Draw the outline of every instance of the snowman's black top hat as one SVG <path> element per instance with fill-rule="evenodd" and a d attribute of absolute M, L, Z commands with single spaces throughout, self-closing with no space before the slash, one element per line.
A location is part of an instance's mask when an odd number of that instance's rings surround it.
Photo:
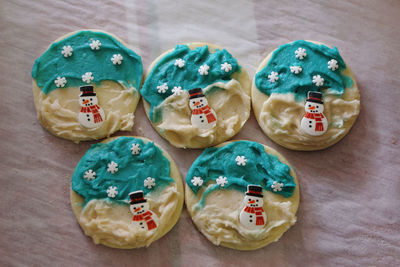
<path fill-rule="evenodd" d="M 193 88 L 195 89 L 190 89 L 189 92 L 189 96 L 190 94 L 189 99 L 191 99 L 200 97 L 204 97 L 204 95 L 201 88 Z"/>
<path fill-rule="evenodd" d="M 80 87 L 81 95 L 79 96 L 96 96 L 96 94 L 93 90 L 93 86 L 82 86 Z"/>
<path fill-rule="evenodd" d="M 321 104 L 323 104 L 322 97 L 322 93 L 315 91 L 309 91 L 308 94 L 308 96 L 306 100 L 308 102 L 313 102 Z"/>
<path fill-rule="evenodd" d="M 129 195 L 130 199 L 130 203 L 131 205 L 134 204 L 146 202 L 148 201 L 144 198 L 144 194 L 142 190 L 138 190 L 140 191 L 131 192 Z"/>
<path fill-rule="evenodd" d="M 258 197 L 263 197 L 262 192 L 262 187 L 257 185 L 249 185 L 248 184 L 247 189 L 246 195 Z"/>

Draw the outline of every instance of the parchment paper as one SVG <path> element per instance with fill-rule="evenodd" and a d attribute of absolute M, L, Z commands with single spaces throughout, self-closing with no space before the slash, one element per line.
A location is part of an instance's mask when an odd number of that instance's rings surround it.
<path fill-rule="evenodd" d="M 0 266 L 248 266 L 400 266 L 400 174 L 399 146 L 400 56 L 400 1 L 237 1 L 227 0 L 181 1 L 99 1 L 1 0 L 0 5 L 0 244 Z M 341 142 L 326 150 L 315 152 L 294 152 L 278 146 L 262 133 L 253 115 L 235 139 L 245 139 L 257 141 L 275 148 L 291 162 L 298 174 L 301 192 L 301 200 L 297 224 L 282 236 L 280 241 L 257 251 L 243 252 L 214 246 L 197 231 L 184 209 L 180 220 L 170 233 L 146 249 L 124 250 L 113 249 L 94 244 L 81 230 L 72 212 L 69 201 L 70 178 L 77 163 L 92 143 L 77 144 L 55 137 L 42 128 L 37 119 L 32 96 L 30 72 L 35 58 L 39 57 L 53 40 L 69 32 L 86 28 L 94 28 L 111 32 L 123 39 L 142 57 L 145 69 L 160 54 L 178 44 L 196 41 L 212 42 L 228 49 L 253 76 L 257 66 L 268 53 L 281 44 L 298 39 L 316 40 L 338 47 L 341 54 L 356 75 L 361 95 L 361 113 L 352 130 Z M 193 160 L 200 154 L 202 150 L 186 150 L 173 148 L 153 130 L 140 103 L 135 115 L 135 125 L 132 132 L 117 133 L 116 135 L 139 135 L 152 139 L 167 150 L 176 161 L 184 178 Z"/>

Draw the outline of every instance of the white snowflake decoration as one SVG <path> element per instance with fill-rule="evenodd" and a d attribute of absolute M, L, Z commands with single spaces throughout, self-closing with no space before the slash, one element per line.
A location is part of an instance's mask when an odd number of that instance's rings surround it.
<path fill-rule="evenodd" d="M 111 59 L 112 63 L 115 65 L 121 65 L 121 64 L 123 60 L 123 58 L 121 54 L 114 54 Z"/>
<path fill-rule="evenodd" d="M 115 186 L 111 186 L 106 190 L 108 197 L 113 198 L 115 198 L 118 193 L 117 187 Z"/>
<path fill-rule="evenodd" d="M 332 58 L 329 62 L 328 60 L 328 68 L 333 71 L 334 71 L 339 68 L 339 66 L 337 60 L 333 59 Z"/>
<path fill-rule="evenodd" d="M 165 93 L 168 89 L 168 85 L 169 84 L 165 83 L 164 84 L 157 86 L 158 93 Z"/>
<path fill-rule="evenodd" d="M 306 49 L 302 48 L 299 48 L 295 51 L 296 57 L 297 58 L 301 60 L 305 58 L 307 56 Z"/>
<path fill-rule="evenodd" d="M 279 81 L 278 73 L 273 71 L 272 70 L 271 74 L 268 75 L 269 80 L 271 83 L 275 83 L 278 79 Z"/>
<path fill-rule="evenodd" d="M 84 175 L 84 178 L 89 181 L 95 179 L 96 177 L 96 172 L 94 172 L 94 171 L 90 169 L 91 170 L 87 170 Z"/>
<path fill-rule="evenodd" d="M 92 42 L 90 44 L 91 50 L 99 50 L 101 46 L 101 42 L 98 40 L 92 40 Z"/>
<path fill-rule="evenodd" d="M 221 70 L 226 71 L 224 72 L 228 72 L 232 70 L 232 65 L 226 62 L 222 64 L 221 65 Z"/>
<path fill-rule="evenodd" d="M 206 64 L 205 64 L 201 66 L 200 66 L 198 70 L 198 71 L 200 74 L 201 75 L 208 75 L 208 71 L 210 67 Z"/>
<path fill-rule="evenodd" d="M 283 183 L 279 183 L 276 181 L 275 180 L 271 186 L 271 188 L 272 188 L 274 192 L 281 191 L 282 191 L 282 187 L 285 185 Z"/>
<path fill-rule="evenodd" d="M 90 83 L 93 79 L 94 81 L 94 78 L 92 74 L 92 72 L 87 72 L 83 75 L 82 76 L 82 81 L 88 83 Z"/>
<path fill-rule="evenodd" d="M 247 162 L 247 158 L 246 160 L 245 156 L 237 156 L 236 159 L 235 159 L 238 166 L 245 166 Z"/>
<path fill-rule="evenodd" d="M 65 77 L 62 77 L 58 76 L 56 80 L 53 82 L 55 83 L 57 87 L 64 87 L 66 85 L 67 81 Z"/>
<path fill-rule="evenodd" d="M 320 75 L 317 75 L 313 76 L 312 82 L 317 86 L 323 86 L 324 82 L 324 80 Z"/>
<path fill-rule="evenodd" d="M 192 180 L 191 178 L 191 183 L 195 186 L 202 186 L 203 182 L 203 181 L 201 177 L 198 177 L 194 176 Z"/>
<path fill-rule="evenodd" d="M 118 170 L 118 164 L 116 162 L 112 161 L 106 166 L 108 166 L 107 171 L 113 174 L 117 172 Z"/>
<path fill-rule="evenodd" d="M 144 180 L 144 186 L 148 188 L 149 189 L 150 189 L 156 185 L 155 180 L 155 179 L 156 178 L 148 177 Z"/>
<path fill-rule="evenodd" d="M 226 183 L 227 184 L 228 183 L 227 178 L 228 177 L 219 176 L 216 180 L 216 182 L 219 186 L 224 187 Z"/>
<path fill-rule="evenodd" d="M 69 45 L 67 46 L 63 46 L 63 49 L 61 53 L 62 53 L 64 57 L 67 57 L 72 56 L 73 48 Z"/>
<path fill-rule="evenodd" d="M 182 59 L 176 59 L 174 65 L 180 67 L 178 68 L 183 68 L 185 65 L 185 61 Z"/>
<path fill-rule="evenodd" d="M 138 144 L 132 144 L 131 148 L 130 149 L 132 153 L 132 155 L 136 155 L 140 154 L 141 150 L 140 145 Z"/>
<path fill-rule="evenodd" d="M 290 69 L 291 73 L 298 74 L 301 72 L 302 72 L 302 67 L 300 66 L 290 66 Z"/>
<path fill-rule="evenodd" d="M 172 91 L 174 95 L 178 95 L 178 96 L 182 94 L 180 93 L 183 93 L 182 87 L 180 86 L 176 86 L 174 87 L 173 87 Z"/>

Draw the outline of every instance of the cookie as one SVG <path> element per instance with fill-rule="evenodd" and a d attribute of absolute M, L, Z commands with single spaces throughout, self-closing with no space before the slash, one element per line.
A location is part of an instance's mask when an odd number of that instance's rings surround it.
<path fill-rule="evenodd" d="M 222 144 L 216 147 L 208 148 L 196 159 L 187 174 L 186 181 L 185 202 L 189 213 L 193 221 L 201 233 L 214 244 L 240 250 L 252 250 L 260 248 L 278 240 L 296 221 L 296 213 L 299 203 L 299 187 L 295 172 L 286 159 L 274 150 L 261 144 L 250 141 L 235 141 Z"/>
<path fill-rule="evenodd" d="M 178 169 L 175 163 L 169 155 L 159 147 L 149 140 L 141 137 L 118 137 L 108 139 L 100 143 L 92 145 L 79 162 L 73 174 L 71 184 L 71 205 L 78 222 L 85 233 L 93 239 L 94 243 L 116 248 L 133 248 L 146 247 L 170 231 L 177 221 L 181 212 L 184 198 L 182 180 Z"/>
<path fill-rule="evenodd" d="M 143 101 L 147 116 L 158 133 L 176 147 L 191 148 L 203 148 L 218 144 L 227 140 L 237 133 L 248 119 L 250 112 L 250 91 L 251 83 L 246 71 L 228 51 L 211 44 L 201 43 L 192 43 L 187 45 L 178 45 L 172 50 L 166 52 L 157 58 L 151 65 L 141 91 L 144 101 Z"/>
<path fill-rule="evenodd" d="M 358 116 L 360 109 L 360 97 L 355 78 L 352 72 L 340 55 L 337 48 L 331 48 L 319 42 L 299 40 L 281 46 L 267 56 L 258 69 L 252 84 L 252 104 L 255 115 L 262 130 L 275 142 L 287 148 L 295 150 L 317 150 L 327 148 L 340 140 L 348 133 Z"/>
<path fill-rule="evenodd" d="M 42 125 L 54 135 L 77 142 L 81 141 L 98 139 L 106 137 L 119 130 L 128 131 L 132 129 L 135 109 L 140 98 L 139 92 L 143 71 L 141 59 L 135 52 L 129 49 L 123 42 L 113 35 L 98 30 L 84 30 L 70 33 L 53 42 L 45 52 L 36 60 L 32 69 L 34 99 L 38 117 Z"/>

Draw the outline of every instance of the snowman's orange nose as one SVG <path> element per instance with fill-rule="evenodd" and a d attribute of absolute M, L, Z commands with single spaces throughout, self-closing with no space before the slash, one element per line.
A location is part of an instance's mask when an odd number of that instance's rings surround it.
<path fill-rule="evenodd" d="M 317 107 L 313 106 L 308 108 L 311 110 L 313 110 Z"/>
<path fill-rule="evenodd" d="M 255 200 L 252 200 L 247 203 L 254 204 L 255 202 Z"/>
<path fill-rule="evenodd" d="M 139 207 L 133 210 L 136 211 L 134 212 L 138 212 L 141 208 Z"/>
<path fill-rule="evenodd" d="M 83 101 L 83 104 L 86 104 L 90 102 L 87 98 L 86 100 Z"/>
<path fill-rule="evenodd" d="M 194 103 L 194 106 L 197 106 L 201 103 L 198 101 Z"/>

